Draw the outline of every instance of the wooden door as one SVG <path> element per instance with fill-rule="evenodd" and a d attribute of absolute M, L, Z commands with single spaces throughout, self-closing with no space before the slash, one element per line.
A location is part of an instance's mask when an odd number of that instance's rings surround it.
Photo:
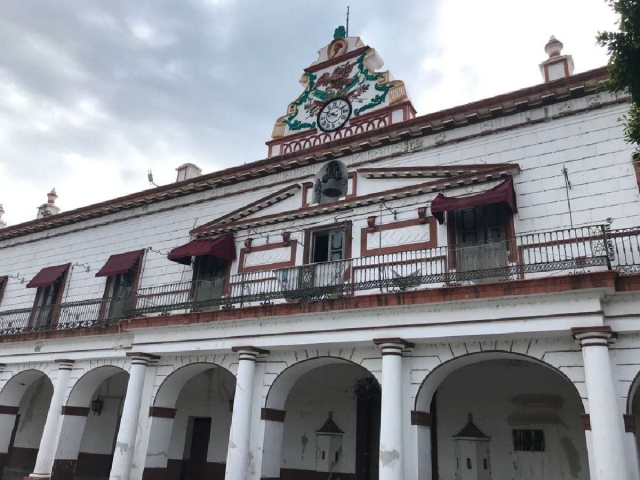
<path fill-rule="evenodd" d="M 207 476 L 207 457 L 211 428 L 211 418 L 194 418 L 193 425 L 191 446 L 188 463 L 188 471 L 187 480 L 206 480 Z"/>

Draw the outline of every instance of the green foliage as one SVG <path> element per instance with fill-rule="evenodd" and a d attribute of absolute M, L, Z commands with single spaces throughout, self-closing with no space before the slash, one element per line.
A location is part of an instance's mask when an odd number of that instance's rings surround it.
<path fill-rule="evenodd" d="M 614 92 L 628 92 L 631 97 L 632 106 L 625 118 L 625 135 L 628 141 L 640 146 L 640 0 L 606 0 L 619 16 L 619 31 L 611 32 L 600 32 L 597 37 L 598 43 L 606 47 L 610 55 L 608 67 L 611 77 L 606 84 L 607 89 Z"/>
<path fill-rule="evenodd" d="M 334 39 L 343 38 L 347 37 L 346 36 L 346 30 L 344 26 L 340 26 L 336 28 L 334 32 Z"/>

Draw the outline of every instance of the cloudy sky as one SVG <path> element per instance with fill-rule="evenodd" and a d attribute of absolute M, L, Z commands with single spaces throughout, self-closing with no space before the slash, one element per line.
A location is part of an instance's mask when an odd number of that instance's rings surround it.
<path fill-rule="evenodd" d="M 205 173 L 264 158 L 273 123 L 302 90 L 298 82 L 303 69 L 316 59 L 316 51 L 331 40 L 334 28 L 343 23 L 346 4 L 351 6 L 350 34 L 360 36 L 380 53 L 395 78 L 405 80 L 419 115 L 539 83 L 538 63 L 545 59 L 543 47 L 552 33 L 565 43 L 565 53 L 573 53 L 577 73 L 606 64 L 605 52 L 594 44 L 597 31 L 613 28 L 615 19 L 604 0 L 393 0 L 329 0 L 312 2 L 303 0 L 2 0 L 0 10 L 0 200 L 6 211 L 3 219 L 11 225 L 36 218 L 36 207 L 45 201 L 47 191 L 56 186 L 60 208 L 68 210 L 148 188 L 147 169 L 152 169 L 158 185 L 175 181 L 175 167 L 185 162 L 197 163 Z"/>

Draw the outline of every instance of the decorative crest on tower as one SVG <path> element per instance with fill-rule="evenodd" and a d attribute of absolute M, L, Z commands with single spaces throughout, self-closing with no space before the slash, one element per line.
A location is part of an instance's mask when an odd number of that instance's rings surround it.
<path fill-rule="evenodd" d="M 300 81 L 304 88 L 302 94 L 288 106 L 287 113 L 276 121 L 272 134 L 272 141 L 268 142 L 270 157 L 316 146 L 338 139 L 380 128 L 412 118 L 415 114 L 403 81 L 393 79 L 389 71 L 379 71 L 385 63 L 374 49 L 365 45 L 359 37 L 349 37 L 343 25 L 335 30 L 332 42 L 320 50 L 318 59 L 305 69 Z M 287 137 L 295 137 L 296 141 L 291 143 Z"/>

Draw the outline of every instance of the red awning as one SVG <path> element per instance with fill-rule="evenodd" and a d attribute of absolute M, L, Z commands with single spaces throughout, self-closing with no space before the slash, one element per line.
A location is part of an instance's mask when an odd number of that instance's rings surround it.
<path fill-rule="evenodd" d="M 509 179 L 504 182 L 489 190 L 478 194 L 464 197 L 457 197 L 451 198 L 445 196 L 441 193 L 431 202 L 431 214 L 438 220 L 440 224 L 444 224 L 444 212 L 499 203 L 505 203 L 513 213 L 517 213 L 517 207 L 515 193 L 512 179 Z"/>
<path fill-rule="evenodd" d="M 43 268 L 40 272 L 34 276 L 32 280 L 27 284 L 27 288 L 34 288 L 47 287 L 51 285 L 57 281 L 66 271 L 70 267 L 70 263 L 67 264 Z"/>
<path fill-rule="evenodd" d="M 202 239 L 194 240 L 182 246 L 173 249 L 168 255 L 168 259 L 185 265 L 190 265 L 192 256 L 211 255 L 218 258 L 226 260 L 234 260 L 236 257 L 236 252 L 234 238 L 232 234 L 225 234 L 213 239 Z"/>
<path fill-rule="evenodd" d="M 144 249 L 120 254 L 111 255 L 103 267 L 96 273 L 96 277 L 110 276 L 114 275 L 123 274 L 129 271 L 139 259 L 144 252 Z"/>

